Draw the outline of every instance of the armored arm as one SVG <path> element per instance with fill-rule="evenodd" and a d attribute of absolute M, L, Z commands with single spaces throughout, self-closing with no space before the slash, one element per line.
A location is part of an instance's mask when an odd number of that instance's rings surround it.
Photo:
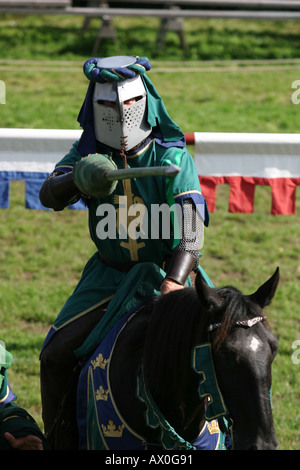
<path fill-rule="evenodd" d="M 56 169 L 44 182 L 41 189 L 39 194 L 40 200 L 44 207 L 51 208 L 56 211 L 60 211 L 64 209 L 69 204 L 77 202 L 80 197 L 80 192 L 74 182 L 73 177 L 72 171 L 68 173 L 64 173 Z"/>
<path fill-rule="evenodd" d="M 179 243 L 173 252 L 166 273 L 166 278 L 183 286 L 191 271 L 197 267 L 201 247 L 202 248 L 204 240 L 204 226 L 203 221 L 195 206 L 194 202 L 188 197 L 183 203 L 182 237 Z"/>

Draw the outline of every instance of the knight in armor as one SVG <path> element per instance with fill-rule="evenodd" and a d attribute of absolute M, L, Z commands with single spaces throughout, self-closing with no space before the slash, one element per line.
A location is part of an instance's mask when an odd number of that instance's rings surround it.
<path fill-rule="evenodd" d="M 90 235 L 96 246 L 96 251 L 84 268 L 80 281 L 60 312 L 48 334 L 41 353 L 41 386 L 43 417 L 45 432 L 53 449 L 69 446 L 54 438 L 64 387 L 72 382 L 72 372 L 77 364 L 92 353 L 99 341 L 99 335 L 104 335 L 114 321 L 148 296 L 162 295 L 191 283 L 190 272 L 198 269 L 206 276 L 199 263 L 200 252 L 204 241 L 204 225 L 208 226 L 208 212 L 192 157 L 186 147 L 184 134 L 168 114 L 163 102 L 146 73 L 151 67 L 148 59 L 134 56 L 89 59 L 84 65 L 84 72 L 90 83 L 78 119 L 83 131 L 79 141 L 75 142 L 69 152 L 56 165 L 53 172 L 45 181 L 40 192 L 40 200 L 45 207 L 60 211 L 82 198 L 88 209 Z M 120 180 L 107 190 L 100 185 L 95 191 L 98 171 L 97 155 L 118 169 L 131 168 L 160 167 L 176 164 L 181 170 L 174 179 L 163 176 L 136 178 Z M 159 219 L 152 209 L 173 205 L 181 209 L 175 216 L 170 210 L 170 230 L 167 237 L 161 227 L 165 215 Z M 72 426 L 71 421 L 64 417 L 64 437 Z M 73 411 L 75 397 L 63 399 Z M 180 237 L 175 229 L 176 218 L 180 217 Z M 128 228 L 130 224 L 137 229 L 134 237 Z M 132 215 L 138 206 L 139 214 Z"/>

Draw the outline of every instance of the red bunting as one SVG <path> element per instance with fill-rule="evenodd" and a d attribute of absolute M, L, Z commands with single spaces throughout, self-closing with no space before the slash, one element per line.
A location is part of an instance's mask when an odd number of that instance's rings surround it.
<path fill-rule="evenodd" d="M 243 177 L 225 176 L 227 177 L 207 176 L 203 177 L 199 176 L 200 183 L 202 192 L 206 199 L 209 211 L 214 212 L 216 208 L 216 195 L 217 185 L 222 184 L 226 184 L 230 185 L 229 202 L 228 211 L 235 213 L 252 213 L 254 208 L 255 185 L 266 185 L 271 187 L 272 193 L 271 215 L 291 215 L 296 213 L 296 191 L 297 185 L 300 185 L 300 178 L 273 178 Z"/>
<path fill-rule="evenodd" d="M 294 177 L 267 178 L 263 177 L 235 176 L 204 176 L 198 171 L 200 184 L 202 192 L 206 199 L 209 211 L 214 212 L 216 208 L 217 185 L 224 184 L 230 185 L 228 211 L 234 213 L 253 213 L 254 209 L 254 204 L 255 188 L 257 185 L 270 186 L 272 194 L 271 211 L 271 215 L 291 215 L 296 213 L 296 189 L 300 184 L 299 174 Z M 185 136 L 187 145 L 195 145 L 195 133 L 186 133 Z"/>

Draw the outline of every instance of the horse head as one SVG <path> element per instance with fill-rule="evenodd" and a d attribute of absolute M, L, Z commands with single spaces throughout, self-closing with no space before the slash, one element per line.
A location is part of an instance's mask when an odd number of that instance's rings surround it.
<path fill-rule="evenodd" d="M 237 289 L 233 287 L 227 287 L 216 289 L 209 287 L 202 279 L 200 275 L 196 276 L 195 286 L 202 308 L 211 314 L 211 321 L 209 331 L 214 365 L 218 383 L 233 422 L 233 443 L 234 449 L 276 449 L 278 444 L 274 429 L 271 400 L 271 366 L 278 348 L 278 344 L 267 323 L 263 311 L 264 307 L 270 304 L 275 293 L 279 279 L 278 267 L 273 276 L 251 295 L 244 295 Z"/>

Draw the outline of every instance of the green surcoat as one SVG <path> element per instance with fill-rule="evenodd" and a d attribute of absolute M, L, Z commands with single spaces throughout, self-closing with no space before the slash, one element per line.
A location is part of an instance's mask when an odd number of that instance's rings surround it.
<path fill-rule="evenodd" d="M 157 210 L 179 204 L 185 197 L 191 197 L 205 214 L 205 201 L 201 194 L 199 181 L 192 157 L 186 148 L 171 147 L 167 148 L 160 146 L 154 138 L 138 153 L 127 157 L 127 166 L 133 167 L 166 166 L 175 163 L 182 169 L 175 178 L 171 179 L 161 176 L 119 181 L 112 196 L 100 199 L 91 198 L 87 200 L 89 215 L 89 231 L 97 250 L 87 263 L 77 286 L 63 307 L 54 324 L 56 330 L 79 316 L 110 300 L 109 309 L 119 316 L 127 311 L 142 298 L 149 295 L 159 295 L 160 286 L 165 276 L 164 263 L 179 242 L 176 221 L 171 210 L 162 216 L 160 226 L 157 226 Z M 77 148 L 77 141 L 68 154 L 56 165 L 56 169 L 70 170 L 82 157 Z M 133 268 L 128 272 L 123 272 L 105 264 L 100 260 L 99 251 L 103 256 L 119 263 L 132 264 Z M 124 168 L 124 161 L 118 154 L 111 155 L 118 168 Z"/>

